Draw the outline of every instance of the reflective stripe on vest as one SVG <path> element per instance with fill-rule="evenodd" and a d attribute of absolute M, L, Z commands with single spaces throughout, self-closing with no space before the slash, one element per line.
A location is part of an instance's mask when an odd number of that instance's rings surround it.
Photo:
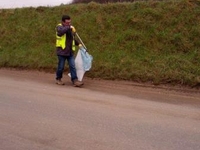
<path fill-rule="evenodd" d="M 60 47 L 64 50 L 66 47 L 66 34 L 62 35 L 64 36 L 58 36 L 57 34 L 57 30 L 56 33 L 56 47 Z M 73 36 L 72 49 L 74 52 L 75 50 L 75 41 Z M 56 25 L 58 26 L 62 26 L 61 22 L 60 24 Z"/>
<path fill-rule="evenodd" d="M 73 51 L 75 51 L 75 41 L 73 36 L 72 48 Z"/>

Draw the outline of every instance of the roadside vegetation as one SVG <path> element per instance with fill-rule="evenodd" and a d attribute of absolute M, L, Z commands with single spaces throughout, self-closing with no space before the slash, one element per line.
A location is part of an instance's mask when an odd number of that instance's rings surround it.
<path fill-rule="evenodd" d="M 127 80 L 139 82 L 146 82 L 154 84 L 170 84 L 174 85 L 179 84 L 192 87 L 199 86 L 200 82 L 200 0 L 179 0 L 175 1 L 153 1 L 114 3 L 100 4 L 93 2 L 86 4 L 79 4 L 61 5 L 57 7 L 39 7 L 35 8 L 31 7 L 26 8 L 6 9 L 0 9 L 0 67 L 10 67 L 28 69 L 44 70 L 49 72 L 55 72 L 57 64 L 57 58 L 55 54 L 55 27 L 60 21 L 62 14 L 69 14 L 72 18 L 72 22 L 87 48 L 89 52 L 93 57 L 92 69 L 84 75 L 88 77 L 93 78 L 99 78 L 113 80 Z"/>

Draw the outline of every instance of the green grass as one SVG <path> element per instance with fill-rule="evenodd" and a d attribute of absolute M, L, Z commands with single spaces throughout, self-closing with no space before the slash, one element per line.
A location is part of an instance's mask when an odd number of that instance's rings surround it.
<path fill-rule="evenodd" d="M 88 4 L 79 4 L 63 5 L 56 7 L 47 7 L 7 9 L 0 9 L 0 67 L 9 67 L 55 71 L 57 64 L 57 58 L 55 54 L 55 27 L 60 21 L 61 16 L 68 13 L 72 18 L 72 22 L 83 41 L 87 47 L 89 52 L 94 58 L 91 70 L 85 74 L 87 77 L 96 78 L 111 79 L 128 80 L 140 82 L 151 82 L 154 84 L 177 84 L 193 86 L 200 83 L 200 25 L 200 0 L 177 0 L 175 1 L 151 1 L 128 3 L 117 3 L 99 4 L 92 2 Z"/>

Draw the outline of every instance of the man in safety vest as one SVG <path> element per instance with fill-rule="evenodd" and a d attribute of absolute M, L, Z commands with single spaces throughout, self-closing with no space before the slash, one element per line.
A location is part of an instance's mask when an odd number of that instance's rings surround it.
<path fill-rule="evenodd" d="M 75 49 L 75 45 L 80 47 L 82 46 L 79 42 L 75 40 L 74 36 L 76 31 L 74 27 L 71 24 L 71 20 L 70 16 L 66 15 L 64 15 L 63 14 L 61 23 L 56 26 L 56 50 L 58 58 L 58 65 L 56 73 L 56 83 L 59 85 L 64 85 L 64 81 L 63 83 L 62 80 L 65 63 L 66 59 L 68 62 L 69 68 L 71 76 L 71 80 L 73 84 L 75 87 L 79 87 L 83 85 L 83 82 L 79 81 L 78 80 L 78 79 L 75 66 L 75 59 L 73 54 L 74 54 Z"/>

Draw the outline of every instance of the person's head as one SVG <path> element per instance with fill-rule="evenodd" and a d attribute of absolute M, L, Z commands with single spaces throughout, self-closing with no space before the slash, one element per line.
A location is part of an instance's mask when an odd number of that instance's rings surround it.
<path fill-rule="evenodd" d="M 62 23 L 66 26 L 72 25 L 71 24 L 71 20 L 70 16 L 66 15 L 63 15 L 62 18 Z"/>

